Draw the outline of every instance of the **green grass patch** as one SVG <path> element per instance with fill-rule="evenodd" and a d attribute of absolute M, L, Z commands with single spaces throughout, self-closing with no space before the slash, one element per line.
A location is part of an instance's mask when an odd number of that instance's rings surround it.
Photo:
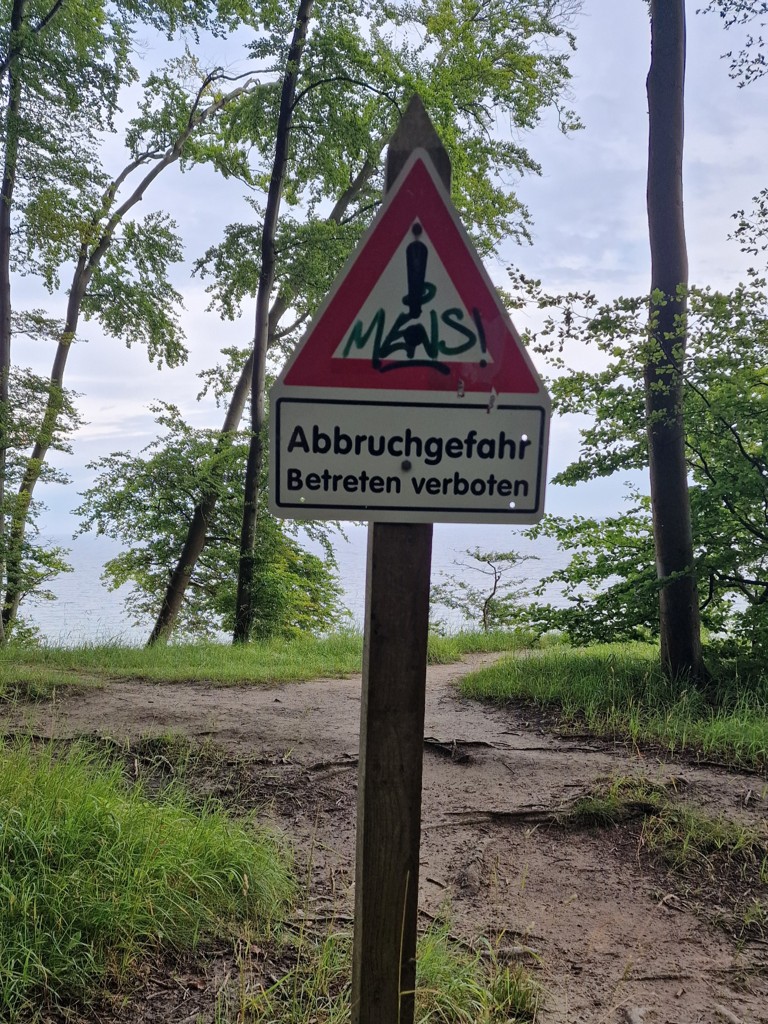
<path fill-rule="evenodd" d="M 245 645 L 230 645 L 210 643 L 159 645 L 149 648 L 112 645 L 91 645 L 74 648 L 49 646 L 0 650 L 0 665 L 12 677 L 14 673 L 35 671 L 43 678 L 61 679 L 65 673 L 86 674 L 106 680 L 135 679 L 157 682 L 212 681 L 222 684 L 263 683 L 303 680 L 325 676 L 341 677 L 360 670 L 362 647 L 360 634 L 349 632 L 323 637 L 304 636 L 289 640 L 279 639 Z"/>
<path fill-rule="evenodd" d="M 768 763 L 768 683 L 757 677 L 744 678 L 731 668 L 721 670 L 717 683 L 719 698 L 715 706 L 683 680 L 669 680 L 661 672 L 658 649 L 650 645 L 635 644 L 629 645 L 603 645 L 586 648 L 553 648 L 536 652 L 530 656 L 506 659 L 466 677 L 461 683 L 464 695 L 501 702 L 520 700 L 555 709 L 563 725 L 578 723 L 597 735 L 661 744 L 672 753 L 683 752 L 708 755 L 739 766 L 760 767 Z"/>
<path fill-rule="evenodd" d="M 54 699 L 61 692 L 75 693 L 99 686 L 99 681 L 79 671 L 54 668 L 18 660 L 18 655 L 9 654 L 12 648 L 0 649 L 0 704 L 21 701 L 46 701 Z"/>
<path fill-rule="evenodd" d="M 656 814 L 663 804 L 667 793 L 667 787 L 661 783 L 651 782 L 645 776 L 630 776 L 614 777 L 577 800 L 561 820 L 578 827 L 603 827 L 616 824 L 639 815 Z"/>
<path fill-rule="evenodd" d="M 475 632 L 463 631 L 443 636 L 430 634 L 428 642 L 428 662 L 434 664 L 447 664 L 459 661 L 465 654 L 478 653 L 511 652 L 530 648 L 536 645 L 535 635 L 526 630 L 518 629 L 514 630 L 493 630 L 486 632 L 481 631 Z"/>
<path fill-rule="evenodd" d="M 289 639 L 278 639 L 237 646 L 209 643 L 183 644 L 143 648 L 115 645 L 91 645 L 74 648 L 10 645 L 0 649 L 0 699 L 47 699 L 64 687 L 96 685 L 103 681 L 128 679 L 161 682 L 205 681 L 225 685 L 278 683 L 327 677 L 340 678 L 361 671 L 363 642 L 361 634 L 350 631 L 322 637 L 306 636 Z M 494 631 L 489 633 L 462 632 L 449 636 L 429 638 L 428 658 L 431 663 L 458 662 L 466 653 L 516 650 L 531 643 L 531 635 L 521 632 Z"/>
<path fill-rule="evenodd" d="M 28 744 L 0 746 L 0 1002 L 9 1021 L 25 1019 L 42 1009 L 88 1002 L 101 987 L 124 984 L 145 956 L 159 948 L 192 949 L 204 935 L 225 933 L 237 921 L 260 935 L 266 935 L 294 895 L 285 853 L 271 834 L 250 824 L 236 824 L 218 809 L 192 811 L 178 791 L 168 790 L 156 801 L 147 800 L 140 787 L 126 787 L 119 764 L 109 765 L 78 744 L 57 756 L 51 746 L 38 750 Z"/>
<path fill-rule="evenodd" d="M 512 1024 L 535 1021 L 541 997 L 539 987 L 528 971 L 520 965 L 504 965 L 490 948 L 476 952 L 450 938 L 447 926 L 437 925 L 420 937 L 417 950 L 416 1023 L 422 1024 Z M 350 1016 L 351 936 L 348 932 L 333 932 L 319 940 L 311 940 L 305 935 L 301 936 L 294 965 L 272 986 L 242 997 L 238 1007 L 229 1006 L 218 1015 L 221 1023 L 247 1020 L 253 1024 L 348 1024 Z"/>
<path fill-rule="evenodd" d="M 655 816 L 647 819 L 643 832 L 643 838 L 649 850 L 659 853 L 670 866 L 677 870 L 700 872 L 703 867 L 714 875 L 727 867 L 737 872 L 754 874 L 761 886 L 768 886 L 768 827 L 756 828 L 723 818 L 710 818 L 693 809 L 667 805 Z"/>
<path fill-rule="evenodd" d="M 682 801 L 678 792 L 679 780 L 656 781 L 641 774 L 605 779 L 570 806 L 551 816 L 554 823 L 571 828 L 608 828 L 622 825 L 639 818 L 642 822 L 640 829 L 633 825 L 631 834 L 640 856 L 648 858 L 665 872 L 664 891 L 674 889 L 696 913 L 726 928 L 729 933 L 739 938 L 758 938 L 763 941 L 768 930 L 768 822 L 747 823 L 722 816 L 712 817 Z"/>

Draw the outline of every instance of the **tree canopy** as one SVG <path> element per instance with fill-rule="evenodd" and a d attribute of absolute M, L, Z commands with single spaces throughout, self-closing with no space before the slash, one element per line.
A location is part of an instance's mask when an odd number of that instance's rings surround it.
<path fill-rule="evenodd" d="M 727 294 L 711 288 L 690 288 L 687 293 L 689 362 L 684 381 L 685 442 L 690 487 L 695 563 L 702 620 L 711 638 L 740 643 L 762 652 L 768 643 L 768 415 L 768 295 L 763 275 L 753 271 L 748 280 Z M 558 412 L 584 414 L 588 421 L 580 430 L 580 456 L 553 480 L 569 486 L 595 479 L 644 469 L 647 464 L 642 367 L 651 345 L 646 326 L 646 296 L 599 303 L 594 294 L 545 295 L 539 284 L 515 274 L 516 286 L 524 288 L 549 314 L 536 344 L 557 372 L 550 385 Z M 656 611 L 658 588 L 654 564 L 649 502 L 634 485 L 627 488 L 627 508 L 619 515 L 604 517 L 546 517 L 533 534 L 555 538 L 572 556 L 568 565 L 549 579 L 562 585 L 569 603 L 564 607 L 534 607 L 533 614 L 542 625 L 563 629 L 578 642 L 653 636 L 657 634 Z M 737 239 L 753 254 L 765 248 L 766 208 L 760 196 L 753 215 L 738 214 Z M 574 339 L 593 345 L 605 358 L 599 370 L 574 370 L 563 353 Z"/>

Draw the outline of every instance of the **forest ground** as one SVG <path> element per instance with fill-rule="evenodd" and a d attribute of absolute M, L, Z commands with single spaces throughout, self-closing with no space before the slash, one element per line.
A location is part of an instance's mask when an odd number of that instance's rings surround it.
<path fill-rule="evenodd" d="M 456 685 L 464 674 L 493 660 L 493 655 L 469 655 L 462 664 L 428 667 L 423 789 L 420 904 L 423 925 L 447 915 L 452 935 L 471 944 L 484 935 L 501 955 L 527 964 L 543 986 L 540 1024 L 652 1024 L 768 1023 L 768 943 L 759 930 L 744 926 L 755 894 L 737 872 L 725 879 L 705 856 L 684 874 L 672 870 L 646 847 L 642 809 L 604 825 L 569 820 L 568 809 L 612 780 L 638 776 L 663 785 L 669 801 L 708 815 L 763 827 L 768 806 L 765 777 L 574 734 L 562 734 L 542 716 L 519 705 L 500 707 L 461 698 Z M 353 899 L 356 783 L 361 680 L 355 677 L 268 686 L 227 686 L 120 681 L 41 705 L 18 705 L 6 719 L 5 733 L 30 732 L 41 737 L 96 737 L 127 744 L 136 775 L 173 771 L 168 737 L 185 736 L 204 751 L 184 781 L 200 796 L 215 796 L 236 813 L 258 808 L 287 835 L 311 884 L 299 914 L 303 928 L 350 927 Z M 214 1020 L 214 1003 L 229 986 L 270 981 L 281 968 L 261 949 L 233 951 L 222 946 L 177 963 L 155 963 L 125 1006 L 111 1009 L 109 1018 L 151 1024 L 185 1024 Z"/>

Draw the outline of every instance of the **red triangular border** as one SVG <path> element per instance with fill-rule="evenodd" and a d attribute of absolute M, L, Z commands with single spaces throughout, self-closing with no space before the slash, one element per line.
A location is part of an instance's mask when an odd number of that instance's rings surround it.
<path fill-rule="evenodd" d="M 513 394 L 537 394 L 543 390 L 525 355 L 521 340 L 502 308 L 475 252 L 420 156 L 395 186 L 395 190 L 375 219 L 367 236 L 330 293 L 327 303 L 307 332 L 282 377 L 284 385 L 372 390 L 456 391 L 461 381 L 464 390 Z M 452 362 L 444 363 L 450 373 L 441 373 L 428 366 L 416 366 L 402 360 L 385 373 L 364 359 L 334 359 L 334 354 L 350 324 L 372 291 L 416 218 L 422 223 L 467 310 L 476 307 L 483 318 L 487 349 L 492 359 L 488 364 Z"/>

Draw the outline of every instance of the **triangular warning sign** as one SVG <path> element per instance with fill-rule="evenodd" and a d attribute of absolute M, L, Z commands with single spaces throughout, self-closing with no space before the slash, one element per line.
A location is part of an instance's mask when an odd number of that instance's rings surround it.
<path fill-rule="evenodd" d="M 488 392 L 510 395 L 537 395 L 544 388 L 453 206 L 424 151 L 416 149 L 286 367 L 279 379 L 287 386 L 381 390 Z"/>

